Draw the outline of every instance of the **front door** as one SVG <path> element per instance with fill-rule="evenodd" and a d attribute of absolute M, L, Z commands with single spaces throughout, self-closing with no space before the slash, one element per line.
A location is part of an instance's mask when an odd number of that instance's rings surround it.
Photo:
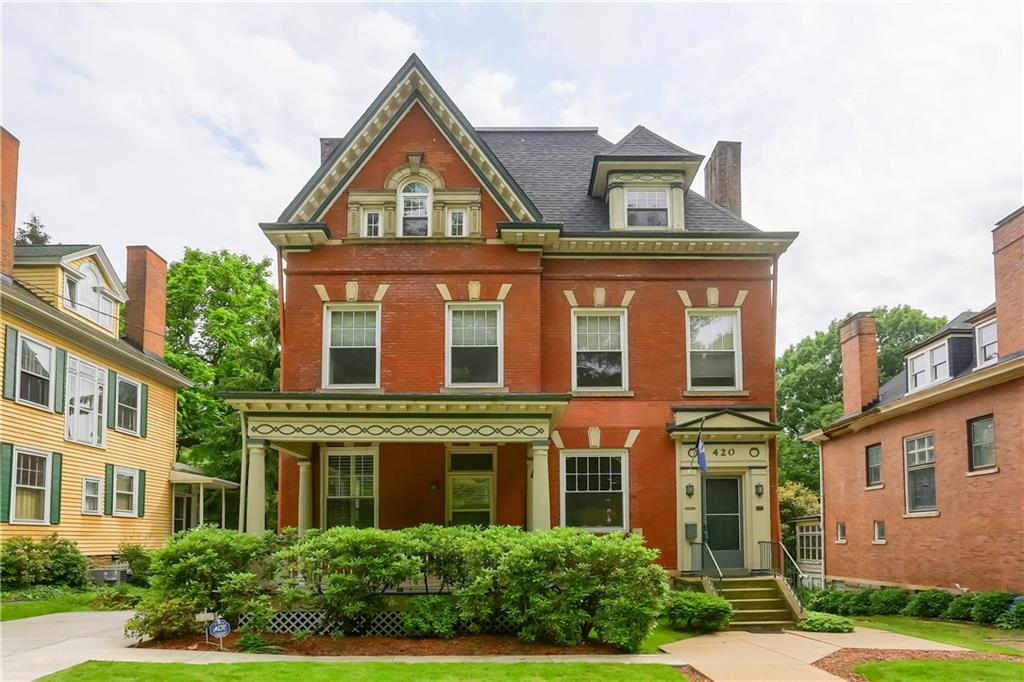
<path fill-rule="evenodd" d="M 190 495 L 175 494 L 174 498 L 173 531 L 176 532 L 192 528 L 192 507 Z"/>
<path fill-rule="evenodd" d="M 744 567 L 743 550 L 740 477 L 705 478 L 703 494 L 705 541 L 713 554 L 721 569 Z"/>

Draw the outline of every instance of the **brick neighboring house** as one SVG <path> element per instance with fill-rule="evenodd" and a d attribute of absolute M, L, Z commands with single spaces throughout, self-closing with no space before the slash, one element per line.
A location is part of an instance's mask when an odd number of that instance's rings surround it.
<path fill-rule="evenodd" d="M 775 330 L 778 258 L 797 235 L 790 232 L 762 232 L 740 217 L 739 142 L 720 142 L 708 161 L 706 199 L 690 186 L 703 158 L 639 126 L 613 145 L 594 128 L 473 128 L 416 56 L 411 57 L 344 137 L 322 139 L 322 164 L 276 222 L 260 225 L 279 253 L 283 294 L 281 391 L 228 396 L 242 415 L 247 444 L 243 466 L 245 529 L 263 531 L 266 453 L 280 455 L 278 526 L 325 527 L 342 524 L 396 528 L 425 523 L 511 524 L 537 530 L 559 525 L 642 533 L 668 569 L 692 569 L 705 529 L 722 565 L 743 573 L 761 566 L 762 544 L 779 540 L 775 468 Z M 703 419 L 711 471 L 704 481 L 693 464 L 693 445 Z"/>
<path fill-rule="evenodd" d="M 936 334 L 907 351 L 905 369 L 879 389 L 874 318 L 864 313 L 853 316 L 841 329 L 843 369 L 844 417 L 807 437 L 820 443 L 821 455 L 825 580 L 860 584 L 954 589 L 957 584 L 971 590 L 1002 589 L 1024 592 L 1024 364 L 1024 206 L 999 222 L 993 232 L 996 303 L 980 312 L 962 312 Z"/>

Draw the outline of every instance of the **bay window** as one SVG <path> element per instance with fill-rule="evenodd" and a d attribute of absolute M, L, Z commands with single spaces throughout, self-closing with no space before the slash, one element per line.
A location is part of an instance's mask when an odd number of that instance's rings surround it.
<path fill-rule="evenodd" d="M 447 341 L 447 386 L 500 386 L 503 379 L 502 359 L 503 345 L 503 336 L 501 306 L 489 304 L 450 304 L 448 308 Z"/>
<path fill-rule="evenodd" d="M 573 331 L 572 336 L 574 365 L 572 386 L 574 390 L 627 390 L 628 384 L 626 310 L 595 309 L 597 310 L 573 310 Z"/>
<path fill-rule="evenodd" d="M 739 310 L 711 309 L 692 309 L 687 311 L 686 320 L 688 385 L 690 389 L 702 390 L 740 389 L 742 385 L 742 368 L 740 346 L 740 323 Z"/>
<path fill-rule="evenodd" d="M 324 336 L 324 369 L 323 384 L 327 387 L 377 387 L 379 383 L 379 356 L 380 322 L 379 307 L 375 305 L 339 305 L 325 307 Z"/>

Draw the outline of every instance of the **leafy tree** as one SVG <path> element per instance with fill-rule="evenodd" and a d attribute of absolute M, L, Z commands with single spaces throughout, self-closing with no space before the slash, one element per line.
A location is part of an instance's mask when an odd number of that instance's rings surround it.
<path fill-rule="evenodd" d="M 17 228 L 15 238 L 15 245 L 40 245 L 50 243 L 51 239 L 50 235 L 45 230 L 46 227 L 35 213 L 31 213 L 29 219 L 23 222 L 21 227 Z"/>
<path fill-rule="evenodd" d="M 218 396 L 225 391 L 277 390 L 279 386 L 279 338 L 277 292 L 269 283 L 271 260 L 254 261 L 247 256 L 226 251 L 206 252 L 188 248 L 182 260 L 172 263 L 168 270 L 166 358 L 169 364 L 194 381 L 196 385 L 178 392 L 178 446 L 181 459 L 202 469 L 206 474 L 230 480 L 239 480 L 242 441 L 239 415 Z M 273 522 L 276 515 L 276 467 L 274 458 L 267 458 L 268 521 Z"/>
<path fill-rule="evenodd" d="M 780 481 L 797 481 L 813 490 L 818 491 L 817 446 L 799 441 L 799 436 L 828 424 L 842 416 L 842 370 L 839 329 L 846 317 L 831 322 L 827 330 L 816 332 L 786 349 L 777 363 L 778 420 L 784 430 L 779 439 L 779 467 Z M 879 354 L 879 381 L 883 384 L 900 372 L 903 366 L 903 355 L 906 349 L 934 333 L 946 322 L 946 318 L 930 316 L 918 309 L 904 305 L 891 308 L 884 306 L 873 309 L 876 320 Z"/>
<path fill-rule="evenodd" d="M 794 481 L 787 481 L 778 485 L 778 495 L 783 541 L 792 553 L 794 549 L 794 530 L 791 522 L 795 519 L 800 517 L 818 513 L 820 509 L 819 499 L 815 490 L 801 483 Z"/>

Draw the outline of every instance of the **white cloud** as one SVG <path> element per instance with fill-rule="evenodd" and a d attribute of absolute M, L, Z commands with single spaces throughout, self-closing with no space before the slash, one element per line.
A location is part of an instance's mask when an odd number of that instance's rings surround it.
<path fill-rule="evenodd" d="M 578 84 L 572 80 L 551 80 L 547 86 L 548 90 L 556 94 L 575 94 L 578 90 Z"/>
<path fill-rule="evenodd" d="M 467 117 L 475 126 L 514 126 L 523 123 L 523 112 L 515 97 L 516 77 L 504 71 L 485 69 L 476 69 L 465 78 L 456 80 L 450 85 L 442 85 Z"/>

